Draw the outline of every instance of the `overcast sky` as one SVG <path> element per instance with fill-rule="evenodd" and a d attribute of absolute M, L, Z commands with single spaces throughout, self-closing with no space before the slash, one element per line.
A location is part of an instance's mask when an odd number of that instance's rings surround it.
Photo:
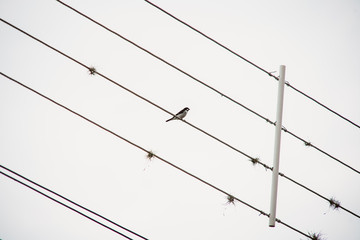
<path fill-rule="evenodd" d="M 209 239 L 306 239 L 306 237 L 280 224 L 273 228 L 268 228 L 268 218 L 240 203 L 227 204 L 226 196 L 155 158 L 149 161 L 144 152 L 0 75 L 0 158 L 1 164 L 150 239 L 158 240 Z M 360 2 L 356 0 L 282 1 L 188 0 L 176 1 L 154 0 L 156 4 L 217 40 L 277 76 L 280 65 L 286 65 L 286 81 L 360 125 Z M 249 159 L 180 121 L 164 122 L 172 116 L 100 77 L 89 75 L 88 70 L 0 21 L 0 71 L 120 135 L 261 210 L 268 214 L 270 203 L 271 171 L 252 165 Z M 207 88 L 55 1 L 43 0 L 0 0 L 0 14 L 2 18 L 110 78 L 173 113 L 187 107 L 191 108 L 185 120 L 272 167 L 275 128 L 269 123 Z M 114 0 L 110 1 L 66 0 L 68 4 L 269 119 L 275 122 L 277 93 L 277 81 L 141 0 Z M 0 174 L 0 240 L 122 239 L 122 237 L 55 203 Z M 360 175 L 288 134 L 282 132 L 280 171 L 288 176 L 329 199 L 333 197 L 344 207 L 360 215 Z M 333 114 L 286 86 L 283 125 L 290 131 L 360 171 L 360 129 Z M 320 232 L 325 239 L 360 239 L 360 219 L 342 210 L 331 210 L 327 201 L 280 177 L 277 218 L 303 232 Z M 117 229 L 132 238 L 139 239 L 124 231 Z"/>

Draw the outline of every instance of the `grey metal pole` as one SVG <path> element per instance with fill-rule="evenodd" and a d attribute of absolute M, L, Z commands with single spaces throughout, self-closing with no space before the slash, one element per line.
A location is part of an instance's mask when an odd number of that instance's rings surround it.
<path fill-rule="evenodd" d="M 279 162 L 280 157 L 281 135 L 282 123 L 283 103 L 284 95 L 285 75 L 285 71 L 286 67 L 282 64 L 280 67 L 280 75 L 278 84 L 278 88 L 277 111 L 276 119 L 275 138 L 274 150 L 273 167 L 272 178 L 271 197 L 270 208 L 269 227 L 275 227 L 276 217 L 277 196 L 278 186 Z"/>

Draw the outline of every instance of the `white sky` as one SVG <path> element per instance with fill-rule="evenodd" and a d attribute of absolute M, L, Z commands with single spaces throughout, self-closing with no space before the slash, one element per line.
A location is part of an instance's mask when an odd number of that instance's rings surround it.
<path fill-rule="evenodd" d="M 268 228 L 268 219 L 240 203 L 225 205 L 227 197 L 156 159 L 150 162 L 145 157 L 145 153 L 3 77 L 0 77 L 0 154 L 1 164 L 73 200 L 150 239 L 307 239 L 278 223 L 275 228 Z M 156 0 L 155 3 L 269 71 L 278 71 L 280 64 L 287 65 L 286 81 L 359 124 L 360 120 L 360 4 L 359 0 L 317 1 L 220 1 L 190 0 L 174 1 Z M 87 70 L 5 24 L 0 22 L 0 61 L 1 71 L 115 132 L 260 209 L 269 213 L 271 173 L 260 166 L 252 166 L 248 159 L 179 121 L 165 122 L 169 115 L 98 76 L 90 76 Z M 0 0 L 0 14 L 2 18 L 84 63 L 95 67 L 98 71 L 174 113 L 187 106 L 190 110 L 186 120 L 207 131 L 239 149 L 271 166 L 273 153 L 274 127 L 257 117 L 89 21 L 55 1 L 41 0 L 28 1 Z M 76 0 L 67 3 L 275 122 L 277 82 L 273 79 L 142 1 L 137 0 L 90 1 Z M 0 240 L 31 239 L 123 239 L 116 234 L 78 215 L 3 176 L 0 176 Z M 283 132 L 280 171 L 328 198 L 335 197 L 345 207 L 360 215 L 360 175 L 350 170 Z M 360 170 L 360 130 L 286 87 L 283 124 L 286 128 L 355 168 Z M 326 239 L 360 239 L 360 220 L 342 210 L 332 211 L 326 201 L 280 177 L 277 218 L 304 232 L 321 232 Z"/>

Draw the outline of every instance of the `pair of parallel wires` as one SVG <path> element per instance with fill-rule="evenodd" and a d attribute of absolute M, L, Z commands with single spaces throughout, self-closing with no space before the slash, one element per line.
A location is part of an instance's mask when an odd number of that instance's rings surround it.
<path fill-rule="evenodd" d="M 52 190 L 41 185 L 18 173 L 0 164 L 0 168 L 7 171 L 8 173 L 4 172 L 0 170 L 0 174 L 20 184 L 41 195 L 53 201 L 58 204 L 63 206 L 76 213 L 83 217 L 84 217 L 109 230 L 121 236 L 126 239 L 132 240 L 135 238 L 129 237 L 127 234 L 131 234 L 141 239 L 148 240 L 148 239 L 137 233 L 95 212 L 63 196 Z M 98 217 L 107 222 L 112 224 L 121 229 L 128 232 L 125 234 L 105 224 L 74 208 L 63 202 L 56 199 L 45 193 L 46 192 L 51 193 L 52 195 L 56 196 L 69 203 L 89 213 Z M 39 188 L 45 191 L 43 192 L 35 188 L 35 187 Z M 10 173 L 15 176 L 7 174 Z M 24 180 L 29 183 L 21 181 Z M 23 180 L 19 180 L 20 177 Z"/>

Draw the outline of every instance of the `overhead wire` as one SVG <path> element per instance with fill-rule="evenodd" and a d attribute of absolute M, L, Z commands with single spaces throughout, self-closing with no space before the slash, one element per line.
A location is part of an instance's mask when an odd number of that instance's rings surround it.
<path fill-rule="evenodd" d="M 163 9 L 157 5 L 149 1 L 145 0 L 143 0 L 152 6 L 158 9 L 174 19 L 193 30 L 201 35 L 206 38 L 235 55 L 243 60 L 256 68 L 272 77 L 277 78 L 277 77 L 272 74 L 272 73 L 257 65 L 253 62 L 247 59 L 219 42 L 212 38 L 195 28 L 183 21 Z"/>
<path fill-rule="evenodd" d="M 327 201 L 331 206 L 332 199 L 327 198 L 319 193 L 315 191 L 295 180 L 289 177 L 283 173 L 281 172 L 279 172 L 279 176 L 280 176 L 301 187 L 319 197 Z M 347 212 L 358 218 L 360 218 L 360 215 L 355 213 L 352 211 L 344 207 L 340 204 L 338 204 L 337 207 L 338 208 L 342 209 Z M 273 168 L 265 165 L 262 166 L 267 170 L 269 170 L 273 171 Z M 257 164 L 256 160 L 252 163 Z"/>
<path fill-rule="evenodd" d="M 77 203 L 61 195 L 54 191 L 39 184 L 8 168 L 2 165 L 0 165 L 0 167 L 13 174 L 42 189 L 72 204 L 96 216 L 120 228 L 136 236 L 145 240 L 149 240 L 148 239 L 141 235 L 107 218 Z"/>
<path fill-rule="evenodd" d="M 165 10 L 157 5 L 147 0 L 143 0 L 147 3 L 152 6 L 156 8 L 167 15 L 184 25 L 201 35 L 219 46 L 250 64 L 268 75 L 273 78 L 277 80 L 279 80 L 279 78 L 263 68 L 257 65 L 253 62 L 240 55 L 240 54 L 234 51 L 217 41 L 213 38 L 207 35 L 194 27 Z M 286 84 L 286 85 L 302 95 L 316 103 L 327 110 L 341 118 L 354 126 L 360 129 L 360 125 L 347 118 L 323 104 L 314 98 L 296 88 L 289 83 Z"/>
<path fill-rule="evenodd" d="M 303 142 L 305 145 L 306 146 L 311 147 L 320 152 L 328 157 L 329 157 L 339 163 L 351 170 L 359 174 L 360 174 L 360 171 L 356 169 L 348 164 L 342 161 L 336 157 L 323 150 L 316 146 L 312 143 L 309 141 L 307 141 L 301 137 L 283 127 L 282 126 L 282 130 L 287 133 L 299 140 Z"/>
<path fill-rule="evenodd" d="M 181 120 L 185 123 L 197 130 L 212 138 L 217 141 L 248 158 L 253 163 L 260 164 L 266 169 L 273 170 L 273 169 L 261 161 L 257 158 L 255 158 L 236 148 L 222 140 L 202 129 L 184 120 Z M 157 104 L 154 103 L 148 99 L 140 95 L 120 84 L 101 73 L 92 69 L 92 71 L 98 75 L 119 87 L 125 90 L 139 98 L 143 100 L 165 112 L 175 117 L 175 115 Z M 26 35 L 39 42 L 69 59 L 90 70 L 92 68 L 79 61 L 73 58 L 59 50 L 55 48 L 35 37 L 21 29 L 15 26 L 0 18 L 0 22 L 1 21 L 5 23 Z M 296 184 L 301 187 L 304 186 L 301 184 L 297 184 L 299 182 L 295 181 L 291 181 Z M 332 199 L 328 199 L 325 197 L 322 198 L 327 199 L 328 203 Z M 5 76 L 3 73 L 0 74 Z M 279 175 L 283 177 L 280 173 Z M 359 216 L 354 214 L 352 215 Z M 304 188 L 307 189 L 309 188 Z"/>
<path fill-rule="evenodd" d="M 276 123 L 256 112 L 230 97 L 213 87 L 200 80 L 187 72 L 174 65 L 141 46 L 130 40 L 113 30 L 109 28 L 88 16 L 74 8 L 63 2 L 59 0 L 56 1 L 60 3 L 70 9 L 89 20 L 108 31 L 121 38 L 136 47 L 145 52 L 164 63 L 182 73 L 201 84 L 221 95 L 221 96 L 242 107 L 248 111 L 263 119 L 270 124 L 275 125 Z M 329 157 L 338 162 L 344 166 L 359 174 L 360 174 L 360 171 L 354 168 L 347 164 L 330 154 L 316 146 L 312 144 L 308 146 L 310 146 Z M 295 137 L 299 140 L 303 141 L 304 143 L 308 143 L 307 142 L 290 131 L 288 130 L 284 131 Z M 286 85 L 291 86 L 287 81 Z M 281 129 L 284 130 L 284 128 Z"/>
<path fill-rule="evenodd" d="M 291 178 L 280 172 L 279 171 L 279 175 L 290 181 L 299 186 L 314 194 L 330 203 L 330 207 L 332 204 L 333 199 L 329 199 L 325 197 L 317 192 L 313 190 L 298 182 Z M 358 218 L 360 218 L 360 215 L 355 213 L 352 211 L 344 207 L 340 204 L 337 204 L 336 208 L 339 208 L 349 213 Z"/>
<path fill-rule="evenodd" d="M 25 183 L 7 174 L 2 171 L 0 171 L 0 175 L 1 174 L 10 179 L 24 186 L 53 201 L 63 206 L 80 215 L 88 219 L 105 228 L 113 232 L 114 232 L 123 237 L 130 240 L 134 240 L 133 239 L 122 233 L 102 223 L 87 215 L 83 213 L 56 199 L 44 193 Z"/>
<path fill-rule="evenodd" d="M 0 71 L 0 75 L 1 75 L 19 85 L 25 88 L 47 100 L 62 108 L 94 125 L 107 132 L 122 140 L 139 149 L 147 153 L 151 153 L 149 151 L 139 145 L 116 133 L 110 130 L 90 119 L 67 107 L 50 98 L 28 86 L 5 74 Z M 269 217 L 269 214 L 250 204 L 240 199 L 212 184 L 174 164 L 156 154 L 151 152 L 152 156 L 155 157 L 170 166 L 193 178 L 210 187 L 228 196 L 233 196 L 235 200 L 252 209 L 256 211 L 261 215 Z M 275 219 L 278 223 L 283 225 L 311 239 L 311 236 L 289 225 L 278 219 Z M 39 190 L 34 189 L 37 191 Z"/>

